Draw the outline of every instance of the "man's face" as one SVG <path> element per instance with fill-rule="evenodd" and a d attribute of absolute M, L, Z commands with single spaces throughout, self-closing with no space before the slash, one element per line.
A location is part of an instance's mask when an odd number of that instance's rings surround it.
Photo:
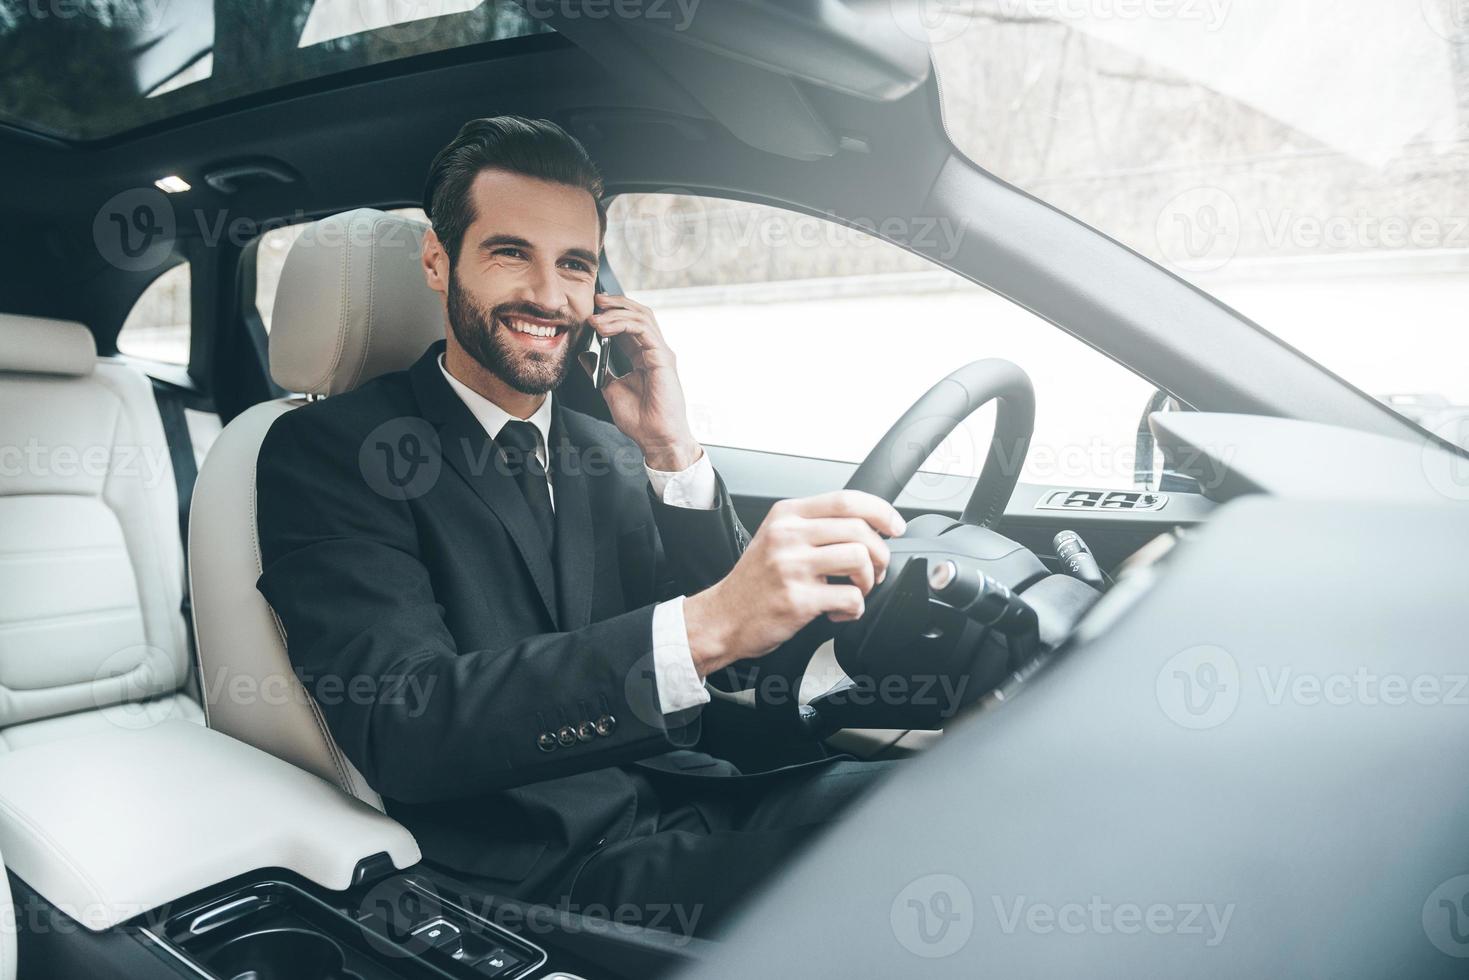
<path fill-rule="evenodd" d="M 465 233 L 457 260 L 448 278 L 447 312 L 454 339 L 475 361 L 519 392 L 540 395 L 557 386 L 566 376 L 593 310 L 600 227 L 594 200 L 586 190 L 495 170 L 480 173 L 471 187 L 475 218 Z"/>

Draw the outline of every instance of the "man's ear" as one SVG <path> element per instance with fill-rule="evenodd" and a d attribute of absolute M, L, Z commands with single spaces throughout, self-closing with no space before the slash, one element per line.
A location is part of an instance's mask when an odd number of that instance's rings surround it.
<path fill-rule="evenodd" d="M 449 283 L 450 260 L 435 232 L 431 227 L 425 234 L 422 247 L 421 260 L 428 288 L 446 295 Z"/>

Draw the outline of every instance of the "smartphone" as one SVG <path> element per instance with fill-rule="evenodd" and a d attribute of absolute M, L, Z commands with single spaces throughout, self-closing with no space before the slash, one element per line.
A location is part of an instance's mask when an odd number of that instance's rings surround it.
<path fill-rule="evenodd" d="M 592 329 L 587 328 L 587 346 L 578 355 L 578 360 L 589 374 L 596 389 L 601 390 L 609 383 L 625 375 L 631 368 L 631 364 L 615 342 L 616 338 L 605 340 Z M 595 308 L 596 313 L 604 312 L 601 306 Z"/>

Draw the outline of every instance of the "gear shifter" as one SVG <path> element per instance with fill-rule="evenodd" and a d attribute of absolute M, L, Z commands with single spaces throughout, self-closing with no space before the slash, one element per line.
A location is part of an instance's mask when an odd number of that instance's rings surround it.
<path fill-rule="evenodd" d="M 1057 555 L 1065 569 L 1074 577 L 1100 591 L 1104 585 L 1104 580 L 1097 561 L 1086 544 L 1077 532 L 1070 530 L 1064 530 L 1055 535 L 1053 542 Z"/>

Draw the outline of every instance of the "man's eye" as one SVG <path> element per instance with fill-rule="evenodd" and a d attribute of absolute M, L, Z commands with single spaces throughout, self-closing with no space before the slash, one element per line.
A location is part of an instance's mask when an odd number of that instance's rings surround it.
<path fill-rule="evenodd" d="M 591 266 L 583 260 L 571 259 L 562 263 L 565 267 L 577 272 L 590 273 L 593 271 Z"/>
<path fill-rule="evenodd" d="M 512 258 L 521 259 L 526 258 L 526 253 L 521 249 L 513 247 L 502 247 L 495 250 L 493 254 L 497 256 L 504 256 Z"/>

